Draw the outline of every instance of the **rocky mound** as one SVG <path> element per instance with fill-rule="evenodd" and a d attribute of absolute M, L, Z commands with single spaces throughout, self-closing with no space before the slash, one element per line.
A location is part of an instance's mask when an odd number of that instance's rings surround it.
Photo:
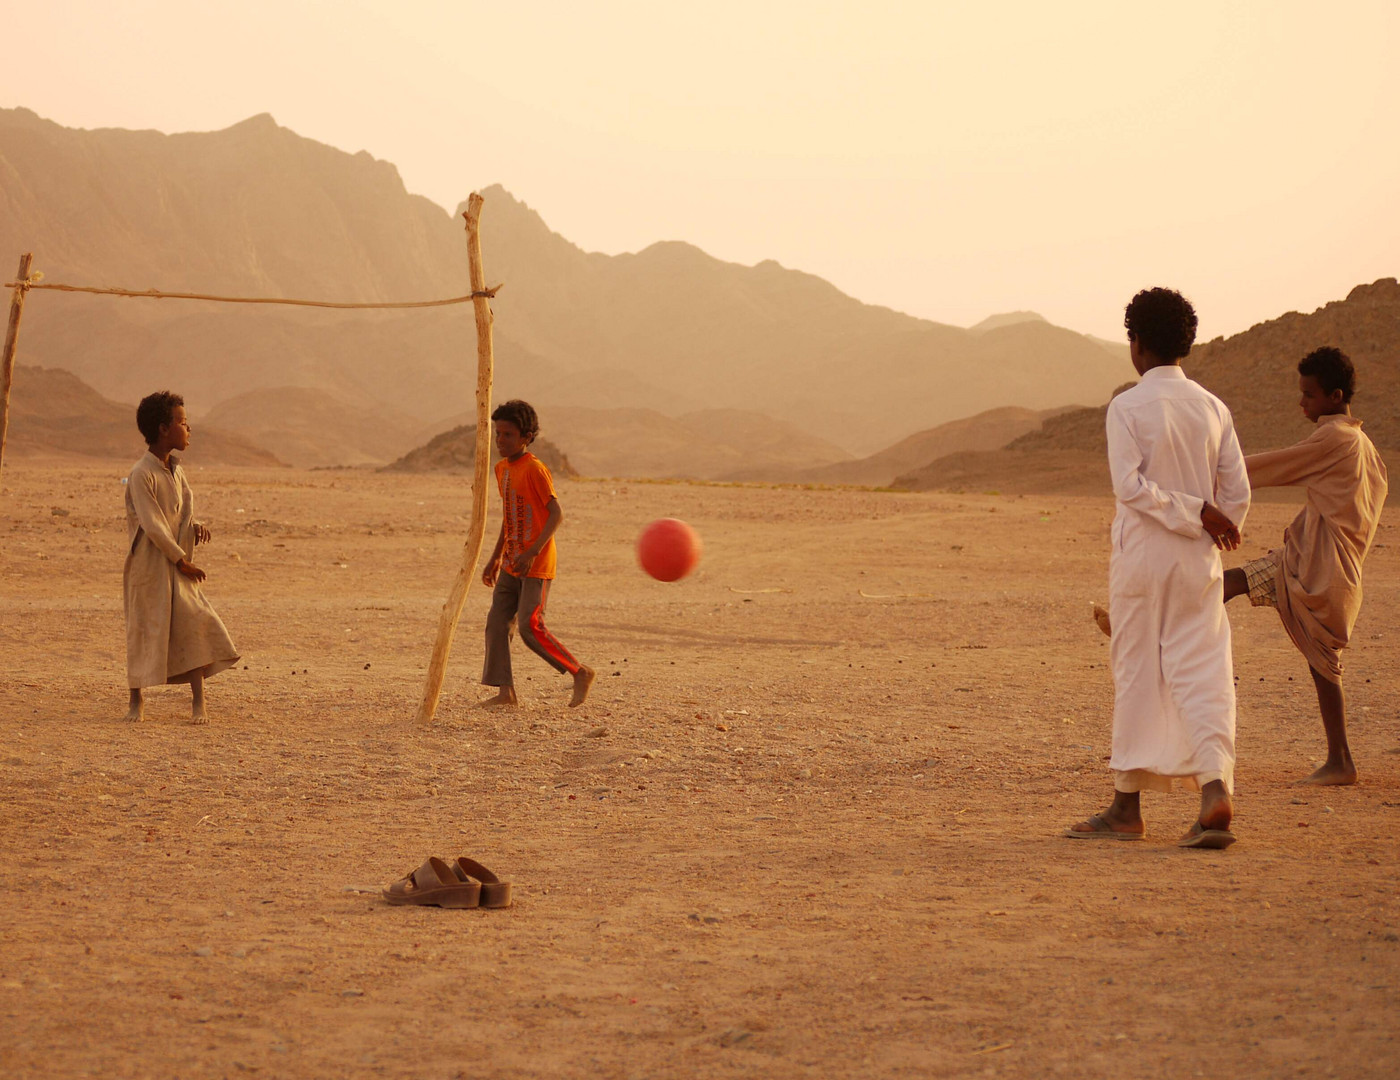
<path fill-rule="evenodd" d="M 21 365 L 14 374 L 6 455 L 24 456 L 61 454 L 134 461 L 145 451 L 145 444 L 135 424 L 136 407 L 107 399 L 68 371 Z M 200 423 L 194 423 L 190 449 L 180 457 L 191 466 L 203 464 L 281 466 L 285 462 L 240 435 Z"/>
<path fill-rule="evenodd" d="M 381 471 L 421 473 L 430 472 L 473 473 L 475 468 L 476 444 L 476 425 L 461 425 L 436 436 L 426 443 L 386 466 Z M 555 477 L 576 478 L 579 474 L 570 463 L 568 458 L 552 441 L 538 437 L 529 450 L 544 463 Z M 500 459 L 493 444 L 491 457 L 493 464 Z"/>

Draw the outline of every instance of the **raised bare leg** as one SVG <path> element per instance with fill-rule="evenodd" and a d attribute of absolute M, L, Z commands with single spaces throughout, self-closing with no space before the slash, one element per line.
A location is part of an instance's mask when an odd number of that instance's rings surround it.
<path fill-rule="evenodd" d="M 204 693 L 204 680 L 202 674 L 197 673 L 191 676 L 190 684 L 192 691 L 192 709 L 190 723 L 194 725 L 205 725 L 209 723 L 209 719 L 206 708 Z"/>
<path fill-rule="evenodd" d="M 1343 786 L 1356 784 L 1358 774 L 1351 755 L 1346 732 L 1344 691 L 1341 684 L 1332 682 L 1309 666 L 1315 685 L 1328 747 L 1327 759 L 1323 765 L 1301 782 L 1309 784 L 1329 786 Z"/>
<path fill-rule="evenodd" d="M 494 696 L 478 703 L 480 707 L 487 708 L 513 707 L 517 705 L 517 700 L 513 685 L 508 684 L 498 688 L 498 693 Z"/>
<path fill-rule="evenodd" d="M 144 720 L 143 709 L 143 698 L 141 688 L 131 688 L 129 692 L 129 709 L 122 719 L 128 722 L 138 722 Z"/>
<path fill-rule="evenodd" d="M 573 675 L 573 693 L 569 703 L 569 707 L 576 707 L 583 704 L 596 677 L 595 670 L 585 665 L 579 668 Z"/>

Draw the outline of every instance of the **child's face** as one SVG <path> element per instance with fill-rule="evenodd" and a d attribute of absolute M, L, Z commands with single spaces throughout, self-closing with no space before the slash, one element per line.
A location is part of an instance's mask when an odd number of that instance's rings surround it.
<path fill-rule="evenodd" d="M 161 425 L 161 442 L 171 450 L 182 451 L 186 450 L 190 444 L 191 430 L 185 411 L 184 406 L 173 406 L 170 423 Z"/>
<path fill-rule="evenodd" d="M 499 455 L 508 460 L 513 460 L 521 455 L 527 448 L 529 441 L 521 433 L 517 425 L 513 421 L 501 419 L 493 421 L 495 442 Z"/>
<path fill-rule="evenodd" d="M 1336 390 L 1329 394 L 1323 389 L 1316 378 L 1309 375 L 1299 375 L 1300 398 L 1299 403 L 1304 414 L 1309 421 L 1315 423 L 1323 416 L 1339 413 L 1345 408 L 1342 391 Z"/>

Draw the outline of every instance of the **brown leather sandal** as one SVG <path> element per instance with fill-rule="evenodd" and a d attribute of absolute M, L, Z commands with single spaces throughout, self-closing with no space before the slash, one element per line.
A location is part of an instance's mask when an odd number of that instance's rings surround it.
<path fill-rule="evenodd" d="M 479 882 L 459 877 L 444 861 L 436 857 L 431 857 L 424 863 L 382 892 L 383 898 L 391 905 L 434 905 L 446 908 L 477 908 L 480 904 L 482 889 Z"/>
<path fill-rule="evenodd" d="M 465 856 L 457 859 L 452 868 L 457 878 L 464 882 L 480 883 L 480 906 L 484 908 L 503 908 L 511 906 L 511 883 L 502 881 L 491 871 L 478 862 Z"/>

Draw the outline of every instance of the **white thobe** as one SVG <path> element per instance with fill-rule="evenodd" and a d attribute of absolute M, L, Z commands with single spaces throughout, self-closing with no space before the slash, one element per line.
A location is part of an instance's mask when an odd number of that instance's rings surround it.
<path fill-rule="evenodd" d="M 149 451 L 136 463 L 128 477 L 125 500 L 130 539 L 123 575 L 129 688 L 190 681 L 194 673 L 208 677 L 233 665 L 240 657 L 223 624 L 197 584 L 176 569 L 178 560 L 192 558 L 195 542 L 192 494 L 182 467 L 172 458 L 169 470 Z"/>
<path fill-rule="evenodd" d="M 1251 501 L 1247 474 L 1228 408 L 1174 365 L 1150 368 L 1139 383 L 1110 402 L 1106 422 L 1110 468 L 1117 505 L 1112 530 L 1109 591 L 1113 628 L 1111 655 L 1115 686 L 1112 767 L 1118 791 L 1194 789 L 1217 779 L 1232 791 L 1236 713 L 1230 629 L 1223 601 L 1223 574 L 1219 552 L 1201 524 L 1202 504 L 1210 502 L 1241 527 Z"/>

